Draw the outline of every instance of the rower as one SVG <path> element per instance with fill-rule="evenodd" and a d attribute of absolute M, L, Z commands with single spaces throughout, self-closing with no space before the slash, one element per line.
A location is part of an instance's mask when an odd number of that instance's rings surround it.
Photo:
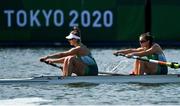
<path fill-rule="evenodd" d="M 114 54 L 117 55 L 118 53 L 122 53 L 126 55 L 127 57 L 138 56 L 143 57 L 143 56 L 147 58 L 148 59 L 158 60 L 161 61 L 166 62 L 166 59 L 162 49 L 158 43 L 153 42 L 153 37 L 148 33 L 144 33 L 140 35 L 139 40 L 140 46 L 139 48 L 131 49 L 127 49 L 115 51 Z M 167 66 L 158 64 L 152 63 L 145 61 L 143 61 L 136 59 L 135 65 L 134 67 L 134 71 L 133 69 L 132 74 L 137 75 L 141 75 L 145 74 L 150 75 L 163 75 L 168 73 L 168 69 Z"/>
<path fill-rule="evenodd" d="M 62 68 L 63 74 L 63 76 L 71 76 L 73 72 L 74 73 L 78 76 L 94 76 L 98 75 L 98 69 L 97 64 L 95 60 L 91 54 L 90 50 L 83 44 L 81 43 L 80 30 L 78 27 L 74 27 L 73 29 L 67 37 L 66 35 L 66 38 L 69 42 L 71 46 L 75 46 L 74 47 L 67 51 L 58 53 L 52 54 L 45 56 L 40 59 L 42 62 L 42 60 L 47 62 L 50 63 L 58 63 L 63 64 L 63 70 Z"/>

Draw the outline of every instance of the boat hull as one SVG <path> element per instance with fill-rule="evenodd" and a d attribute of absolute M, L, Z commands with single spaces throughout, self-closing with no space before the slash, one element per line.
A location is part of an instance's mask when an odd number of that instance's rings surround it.
<path fill-rule="evenodd" d="M 128 75 L 110 76 L 106 75 L 92 76 L 76 76 L 66 77 L 64 78 L 60 76 L 43 76 L 30 78 L 16 79 L 0 79 L 0 84 L 11 84 L 18 83 L 37 84 L 41 83 L 44 84 L 62 84 L 79 83 L 98 83 L 96 84 L 105 83 L 153 83 L 151 84 L 156 83 L 180 83 L 180 75 L 178 74 L 175 74 L 171 75 L 144 75 L 136 76 Z"/>

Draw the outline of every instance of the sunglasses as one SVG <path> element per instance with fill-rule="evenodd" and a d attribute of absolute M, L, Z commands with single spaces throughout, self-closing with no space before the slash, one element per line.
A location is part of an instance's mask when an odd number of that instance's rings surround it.
<path fill-rule="evenodd" d="M 72 39 L 68 39 L 69 41 L 74 39 L 73 37 Z"/>
<path fill-rule="evenodd" d="M 142 44 L 143 43 L 147 42 L 147 40 L 140 40 L 139 42 Z"/>

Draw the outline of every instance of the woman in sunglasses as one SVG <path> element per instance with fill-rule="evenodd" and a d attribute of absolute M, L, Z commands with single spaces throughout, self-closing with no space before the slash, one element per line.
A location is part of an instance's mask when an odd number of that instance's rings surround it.
<path fill-rule="evenodd" d="M 98 75 L 98 68 L 95 60 L 92 56 L 90 51 L 86 46 L 81 43 L 80 32 L 79 28 L 75 27 L 73 29 L 67 37 L 66 35 L 66 38 L 69 42 L 71 46 L 75 46 L 74 47 L 67 51 L 53 54 L 46 56 L 41 58 L 41 60 L 47 61 L 49 63 L 59 63 L 63 64 L 63 76 L 71 76 L 73 72 L 74 73 L 78 76 L 94 76 Z"/>
<path fill-rule="evenodd" d="M 149 58 L 147 59 L 152 59 L 162 61 L 166 61 L 166 59 L 162 49 L 159 44 L 158 44 L 154 42 L 153 41 L 153 37 L 148 33 L 144 33 L 140 35 L 139 39 L 140 47 L 138 48 L 132 49 L 128 49 L 116 51 L 114 53 L 115 55 L 119 53 L 121 53 L 125 54 L 130 57 L 134 55 L 137 56 L 144 57 L 142 56 Z M 136 60 L 135 62 L 135 66 L 133 72 L 132 70 L 132 74 L 137 75 L 145 75 L 143 74 L 152 75 L 161 75 L 166 74 L 168 73 L 168 69 L 167 66 L 163 66 L 158 64 L 147 62 L 139 60 Z"/>

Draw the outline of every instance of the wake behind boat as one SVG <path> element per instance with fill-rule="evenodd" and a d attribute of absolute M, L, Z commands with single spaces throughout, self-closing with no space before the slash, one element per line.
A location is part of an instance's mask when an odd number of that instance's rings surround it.
<path fill-rule="evenodd" d="M 19 84 L 23 83 L 28 84 L 63 84 L 80 83 L 93 83 L 97 84 L 108 83 L 139 83 L 152 84 L 156 84 L 173 83 L 180 83 L 180 75 L 178 74 L 170 74 L 168 75 L 141 75 L 137 76 L 127 75 L 122 75 L 116 76 L 108 75 L 90 76 L 71 76 L 63 78 L 60 76 L 43 76 L 30 78 L 14 79 L 0 79 L 0 84 Z"/>

